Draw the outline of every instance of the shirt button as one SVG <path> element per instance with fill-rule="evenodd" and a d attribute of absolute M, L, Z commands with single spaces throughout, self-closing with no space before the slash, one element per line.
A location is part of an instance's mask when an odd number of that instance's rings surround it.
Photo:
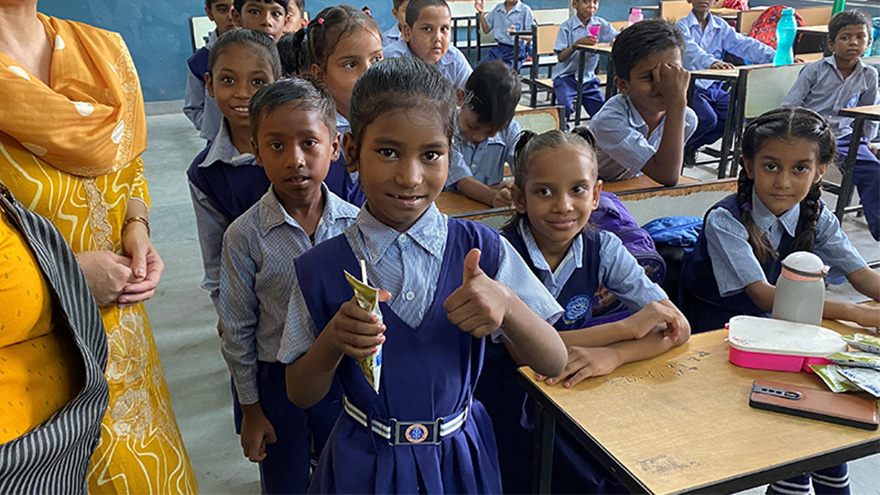
<path fill-rule="evenodd" d="M 401 243 L 405 243 L 407 242 L 407 238 L 405 234 L 401 234 L 398 238 L 399 242 Z"/>
<path fill-rule="evenodd" d="M 477 170 L 477 164 L 472 164 L 471 168 L 473 172 Z"/>
<path fill-rule="evenodd" d="M 414 299 L 415 295 L 413 291 L 409 291 L 405 294 L 406 300 L 411 301 Z"/>

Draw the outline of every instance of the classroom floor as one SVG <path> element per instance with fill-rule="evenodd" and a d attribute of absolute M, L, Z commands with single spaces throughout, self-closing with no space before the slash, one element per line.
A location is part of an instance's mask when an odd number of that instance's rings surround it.
<path fill-rule="evenodd" d="M 148 105 L 148 146 L 144 159 L 153 205 L 151 216 L 153 239 L 167 266 L 155 297 L 146 304 L 165 372 L 178 422 L 197 476 L 201 492 L 207 494 L 224 493 L 259 494 L 260 489 L 258 468 L 242 456 L 238 437 L 233 432 L 229 375 L 219 351 L 215 312 L 206 292 L 199 289 L 202 267 L 194 217 L 185 172 L 192 159 L 203 147 L 204 143 L 181 112 L 179 102 Z M 880 454 L 850 463 L 854 494 L 879 495 Z M 844 223 L 845 229 L 869 261 L 880 260 L 880 246 L 869 237 L 863 220 L 850 217 Z M 686 169 L 685 174 L 698 179 L 709 179 L 715 175 L 710 170 L 697 167 Z M 854 299 L 851 288 L 839 287 L 831 290 L 832 297 Z M 758 494 L 764 491 L 761 486 L 743 493 Z"/>

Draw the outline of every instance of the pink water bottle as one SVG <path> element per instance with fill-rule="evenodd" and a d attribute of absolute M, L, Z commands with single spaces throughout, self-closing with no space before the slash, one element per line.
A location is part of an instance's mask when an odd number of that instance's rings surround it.
<path fill-rule="evenodd" d="M 628 20 L 629 25 L 642 21 L 643 17 L 642 12 L 640 8 L 631 8 Z"/>

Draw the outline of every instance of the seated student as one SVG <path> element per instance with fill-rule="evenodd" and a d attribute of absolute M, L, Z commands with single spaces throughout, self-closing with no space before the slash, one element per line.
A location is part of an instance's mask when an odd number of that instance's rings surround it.
<path fill-rule="evenodd" d="M 835 158 L 835 142 L 831 126 L 813 111 L 801 108 L 785 108 L 767 112 L 749 123 L 742 136 L 743 167 L 740 172 L 738 191 L 719 202 L 705 216 L 704 227 L 693 251 L 684 257 L 681 284 L 681 306 L 696 332 L 722 328 L 731 317 L 740 314 L 765 316 L 771 311 L 782 260 L 793 251 L 812 251 L 831 267 L 832 276 L 845 275 L 856 291 L 880 302 L 880 274 L 870 269 L 843 232 L 836 218 L 820 199 L 822 176 Z M 880 327 L 880 307 L 825 300 L 823 314 L 825 318 L 849 320 L 866 327 Z M 849 493 L 848 467 L 844 464 L 815 472 L 812 481 L 814 494 Z M 771 484 L 767 494 L 810 494 L 810 473 Z"/>
<path fill-rule="evenodd" d="M 247 29 L 229 31 L 219 39 L 211 53 L 206 81 L 209 92 L 215 98 L 224 117 L 219 131 L 206 148 L 195 157 L 187 172 L 195 213 L 205 273 L 201 287 L 210 292 L 212 302 L 217 306 L 222 238 L 227 227 L 268 191 L 270 183 L 264 171 L 256 163 L 252 150 L 248 105 L 251 97 L 260 88 L 273 82 L 280 73 L 280 63 L 276 47 L 271 38 L 260 32 Z"/>
<path fill-rule="evenodd" d="M 863 11 L 856 9 L 838 13 L 829 24 L 829 47 L 833 55 L 807 65 L 802 69 L 796 82 L 782 102 L 783 107 L 802 106 L 814 110 L 828 120 L 837 139 L 838 165 L 843 165 L 848 152 L 852 130 L 852 119 L 838 116 L 840 109 L 879 104 L 878 70 L 860 60 L 867 48 L 872 30 L 872 19 Z M 880 240 L 880 161 L 877 157 L 877 148 L 868 143 L 875 137 L 878 125 L 875 121 L 867 120 L 865 124 L 853 173 L 853 184 L 856 186 L 870 232 L 875 240 Z"/>
<path fill-rule="evenodd" d="M 403 38 L 385 47 L 384 58 L 414 57 L 436 66 L 440 71 L 452 84 L 454 89 L 463 88 L 472 70 L 467 58 L 454 46 L 450 46 L 451 36 L 451 12 L 446 0 L 410 0 L 406 10 L 405 22 L 402 33 Z"/>
<path fill-rule="evenodd" d="M 683 57 L 683 65 L 687 70 L 716 69 L 733 69 L 733 64 L 724 61 L 725 55 L 729 53 L 742 59 L 747 63 L 771 63 L 776 51 L 760 41 L 737 32 L 724 20 L 709 13 L 715 0 L 688 0 L 692 5 L 692 12 L 678 21 L 677 25 L 688 44 Z M 697 129 L 688 141 L 685 158 L 689 164 L 694 163 L 696 150 L 705 145 L 713 143 L 722 137 L 729 104 L 729 93 L 724 89 L 721 81 L 698 79 L 695 83 L 694 93 L 690 105 L 698 117 Z"/>
<path fill-rule="evenodd" d="M 554 48 L 558 61 L 554 69 L 553 84 L 557 102 L 565 107 L 565 116 L 566 122 L 574 111 L 574 102 L 576 98 L 577 88 L 578 56 L 575 55 L 575 46 L 580 44 L 587 45 L 611 42 L 618 33 L 605 19 L 595 16 L 599 4 L 598 0 L 572 0 L 571 6 L 576 10 L 576 15 L 563 22 L 558 32 Z M 599 80 L 595 73 L 599 58 L 597 54 L 584 54 L 584 70 L 582 82 L 582 106 L 593 118 L 606 101 L 599 87 Z M 598 36 L 591 36 L 589 26 L 599 26 Z"/>
<path fill-rule="evenodd" d="M 484 12 L 484 0 L 475 0 L 474 4 L 479 16 L 481 28 L 487 34 L 492 31 L 497 45 L 492 47 L 483 62 L 493 60 L 503 60 L 509 67 L 514 67 L 514 40 L 509 31 L 531 31 L 534 20 L 531 8 L 520 0 L 506 0 L 495 7 L 487 16 Z M 521 40 L 517 57 L 516 69 L 520 68 L 523 62 L 528 56 L 528 47 L 526 42 Z"/>
<path fill-rule="evenodd" d="M 457 189 L 470 198 L 488 205 L 498 207 L 512 204 L 508 182 L 503 181 L 504 165 L 513 166 L 515 145 L 522 131 L 521 126 L 512 119 L 521 94 L 520 80 L 516 73 L 501 61 L 497 60 L 480 64 L 468 79 L 464 89 L 455 90 L 460 108 L 456 117 L 456 130 L 453 141 L 454 157 L 450 166 L 448 183 L 456 185 Z"/>
<path fill-rule="evenodd" d="M 207 15 L 216 25 L 216 29 L 210 32 L 206 45 L 197 50 L 188 60 L 187 81 L 183 112 L 199 131 L 202 138 L 209 140 L 213 138 L 219 129 L 222 116 L 214 100 L 207 92 L 205 81 L 210 50 L 220 35 L 236 27 L 233 21 L 233 0 L 205 0 L 205 11 Z"/>
<path fill-rule="evenodd" d="M 692 135 L 697 125 L 697 117 L 686 104 L 689 74 L 680 64 L 685 44 L 680 31 L 668 21 L 651 19 L 637 23 L 623 31 L 617 38 L 612 50 L 612 59 L 616 69 L 615 84 L 621 93 L 609 100 L 593 118 L 589 126 L 596 139 L 600 179 L 614 181 L 632 178 L 642 173 L 661 184 L 672 186 L 678 183 L 682 166 L 685 141 Z"/>
<path fill-rule="evenodd" d="M 222 351 L 233 378 L 243 413 L 241 444 L 245 455 L 251 462 L 259 462 L 263 493 L 305 493 L 308 487 L 312 444 L 318 456 L 342 407 L 338 392 L 310 409 L 299 409 L 286 399 L 283 365 L 276 357 L 287 312 L 294 263 L 287 262 L 317 244 L 343 232 L 355 220 L 358 209 L 329 191 L 323 181 L 331 162 L 339 155 L 340 141 L 337 131 L 335 107 L 328 91 L 301 79 L 291 79 L 276 82 L 259 90 L 249 104 L 254 155 L 272 183 L 270 190 L 253 206 L 231 224 L 224 235 L 219 298 L 221 322 L 223 329 Z"/>
<path fill-rule="evenodd" d="M 562 374 L 553 377 L 537 376 L 549 385 L 561 384 L 568 389 L 588 377 L 606 375 L 623 364 L 653 357 L 687 341 L 691 332 L 688 322 L 659 286 L 649 280 L 643 269 L 615 234 L 589 227 L 592 212 L 598 205 L 602 182 L 598 180 L 596 157 L 589 131 L 580 127 L 577 134 L 555 130 L 539 135 L 526 131 L 517 146 L 514 197 L 517 213 L 501 231 L 566 311 L 555 326 L 569 351 L 568 363 Z M 492 419 L 499 448 L 499 458 L 505 492 L 514 492 L 530 485 L 530 446 L 532 442 L 531 403 L 515 379 L 517 365 L 502 345 L 489 343 L 476 397 L 483 402 Z M 552 486 L 554 493 L 608 493 L 622 488 L 611 475 L 595 464 L 571 436 L 559 431 Z M 601 285 L 623 301 L 633 314 L 622 321 L 590 326 L 592 297 Z"/>
<path fill-rule="evenodd" d="M 500 328 L 525 364 L 559 373 L 566 359 L 564 345 L 546 320 L 555 321 L 562 310 L 500 234 L 482 224 L 446 218 L 433 204 L 446 181 L 455 107 L 452 87 L 439 71 L 419 60 L 401 58 L 381 61 L 366 71 L 356 84 L 352 95 L 351 130 L 344 140 L 350 164 L 359 171 L 361 185 L 368 199 L 353 225 L 341 235 L 322 243 L 294 260 L 293 288 L 279 358 L 287 363 L 287 394 L 296 405 L 307 408 L 325 396 L 337 377 L 345 390 L 344 413 L 339 415 L 310 485 L 311 493 L 497 493 L 501 490 L 495 442 L 490 419 L 473 393 L 483 357 L 485 336 Z M 342 270 L 360 274 L 358 260 L 365 260 L 366 280 L 380 290 L 382 320 L 357 305 Z M 368 381 L 355 359 L 377 354 L 382 344 L 382 370 L 378 388 Z"/>
<path fill-rule="evenodd" d="M 243 28 L 261 31 L 272 37 L 273 41 L 277 43 L 283 35 L 289 16 L 293 17 L 290 25 L 296 25 L 296 18 L 300 19 L 298 25 L 302 26 L 302 11 L 299 5 L 304 5 L 304 0 L 298 3 L 291 4 L 290 0 L 234 0 L 234 9 L 233 14 L 236 24 Z"/>
<path fill-rule="evenodd" d="M 405 16 L 409 0 L 393 0 L 392 14 L 397 22 L 389 29 L 382 34 L 382 43 L 383 49 L 389 45 L 396 42 L 401 38 L 403 27 L 406 23 Z"/>

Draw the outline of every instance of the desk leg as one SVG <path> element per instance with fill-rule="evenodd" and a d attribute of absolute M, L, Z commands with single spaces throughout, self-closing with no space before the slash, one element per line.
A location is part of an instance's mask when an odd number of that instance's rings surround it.
<path fill-rule="evenodd" d="M 533 475 L 533 484 L 532 493 L 547 494 L 551 493 L 551 486 L 555 431 L 555 420 L 552 415 L 546 412 L 540 402 L 535 401 L 536 413 L 534 437 Z"/>
<path fill-rule="evenodd" d="M 726 178 L 728 165 L 730 159 L 732 142 L 735 132 L 735 106 L 737 103 L 737 98 L 738 78 L 730 82 L 731 86 L 729 92 L 729 102 L 721 145 L 719 165 L 717 179 Z M 731 175 L 735 175 L 735 170 L 731 170 Z M 732 164 L 734 168 L 737 164 Z"/>
<path fill-rule="evenodd" d="M 576 97 L 574 101 L 575 105 L 575 127 L 580 126 L 581 116 L 583 81 L 585 52 L 582 50 L 577 50 L 578 54 L 577 88 Z"/>
<path fill-rule="evenodd" d="M 847 157 L 844 163 L 843 171 L 835 214 L 838 220 L 842 222 L 846 209 L 852 198 L 853 182 L 852 184 L 854 169 L 857 158 L 858 150 L 865 122 L 864 118 L 855 118 L 853 124 L 853 131 L 850 138 L 850 142 Z"/>

